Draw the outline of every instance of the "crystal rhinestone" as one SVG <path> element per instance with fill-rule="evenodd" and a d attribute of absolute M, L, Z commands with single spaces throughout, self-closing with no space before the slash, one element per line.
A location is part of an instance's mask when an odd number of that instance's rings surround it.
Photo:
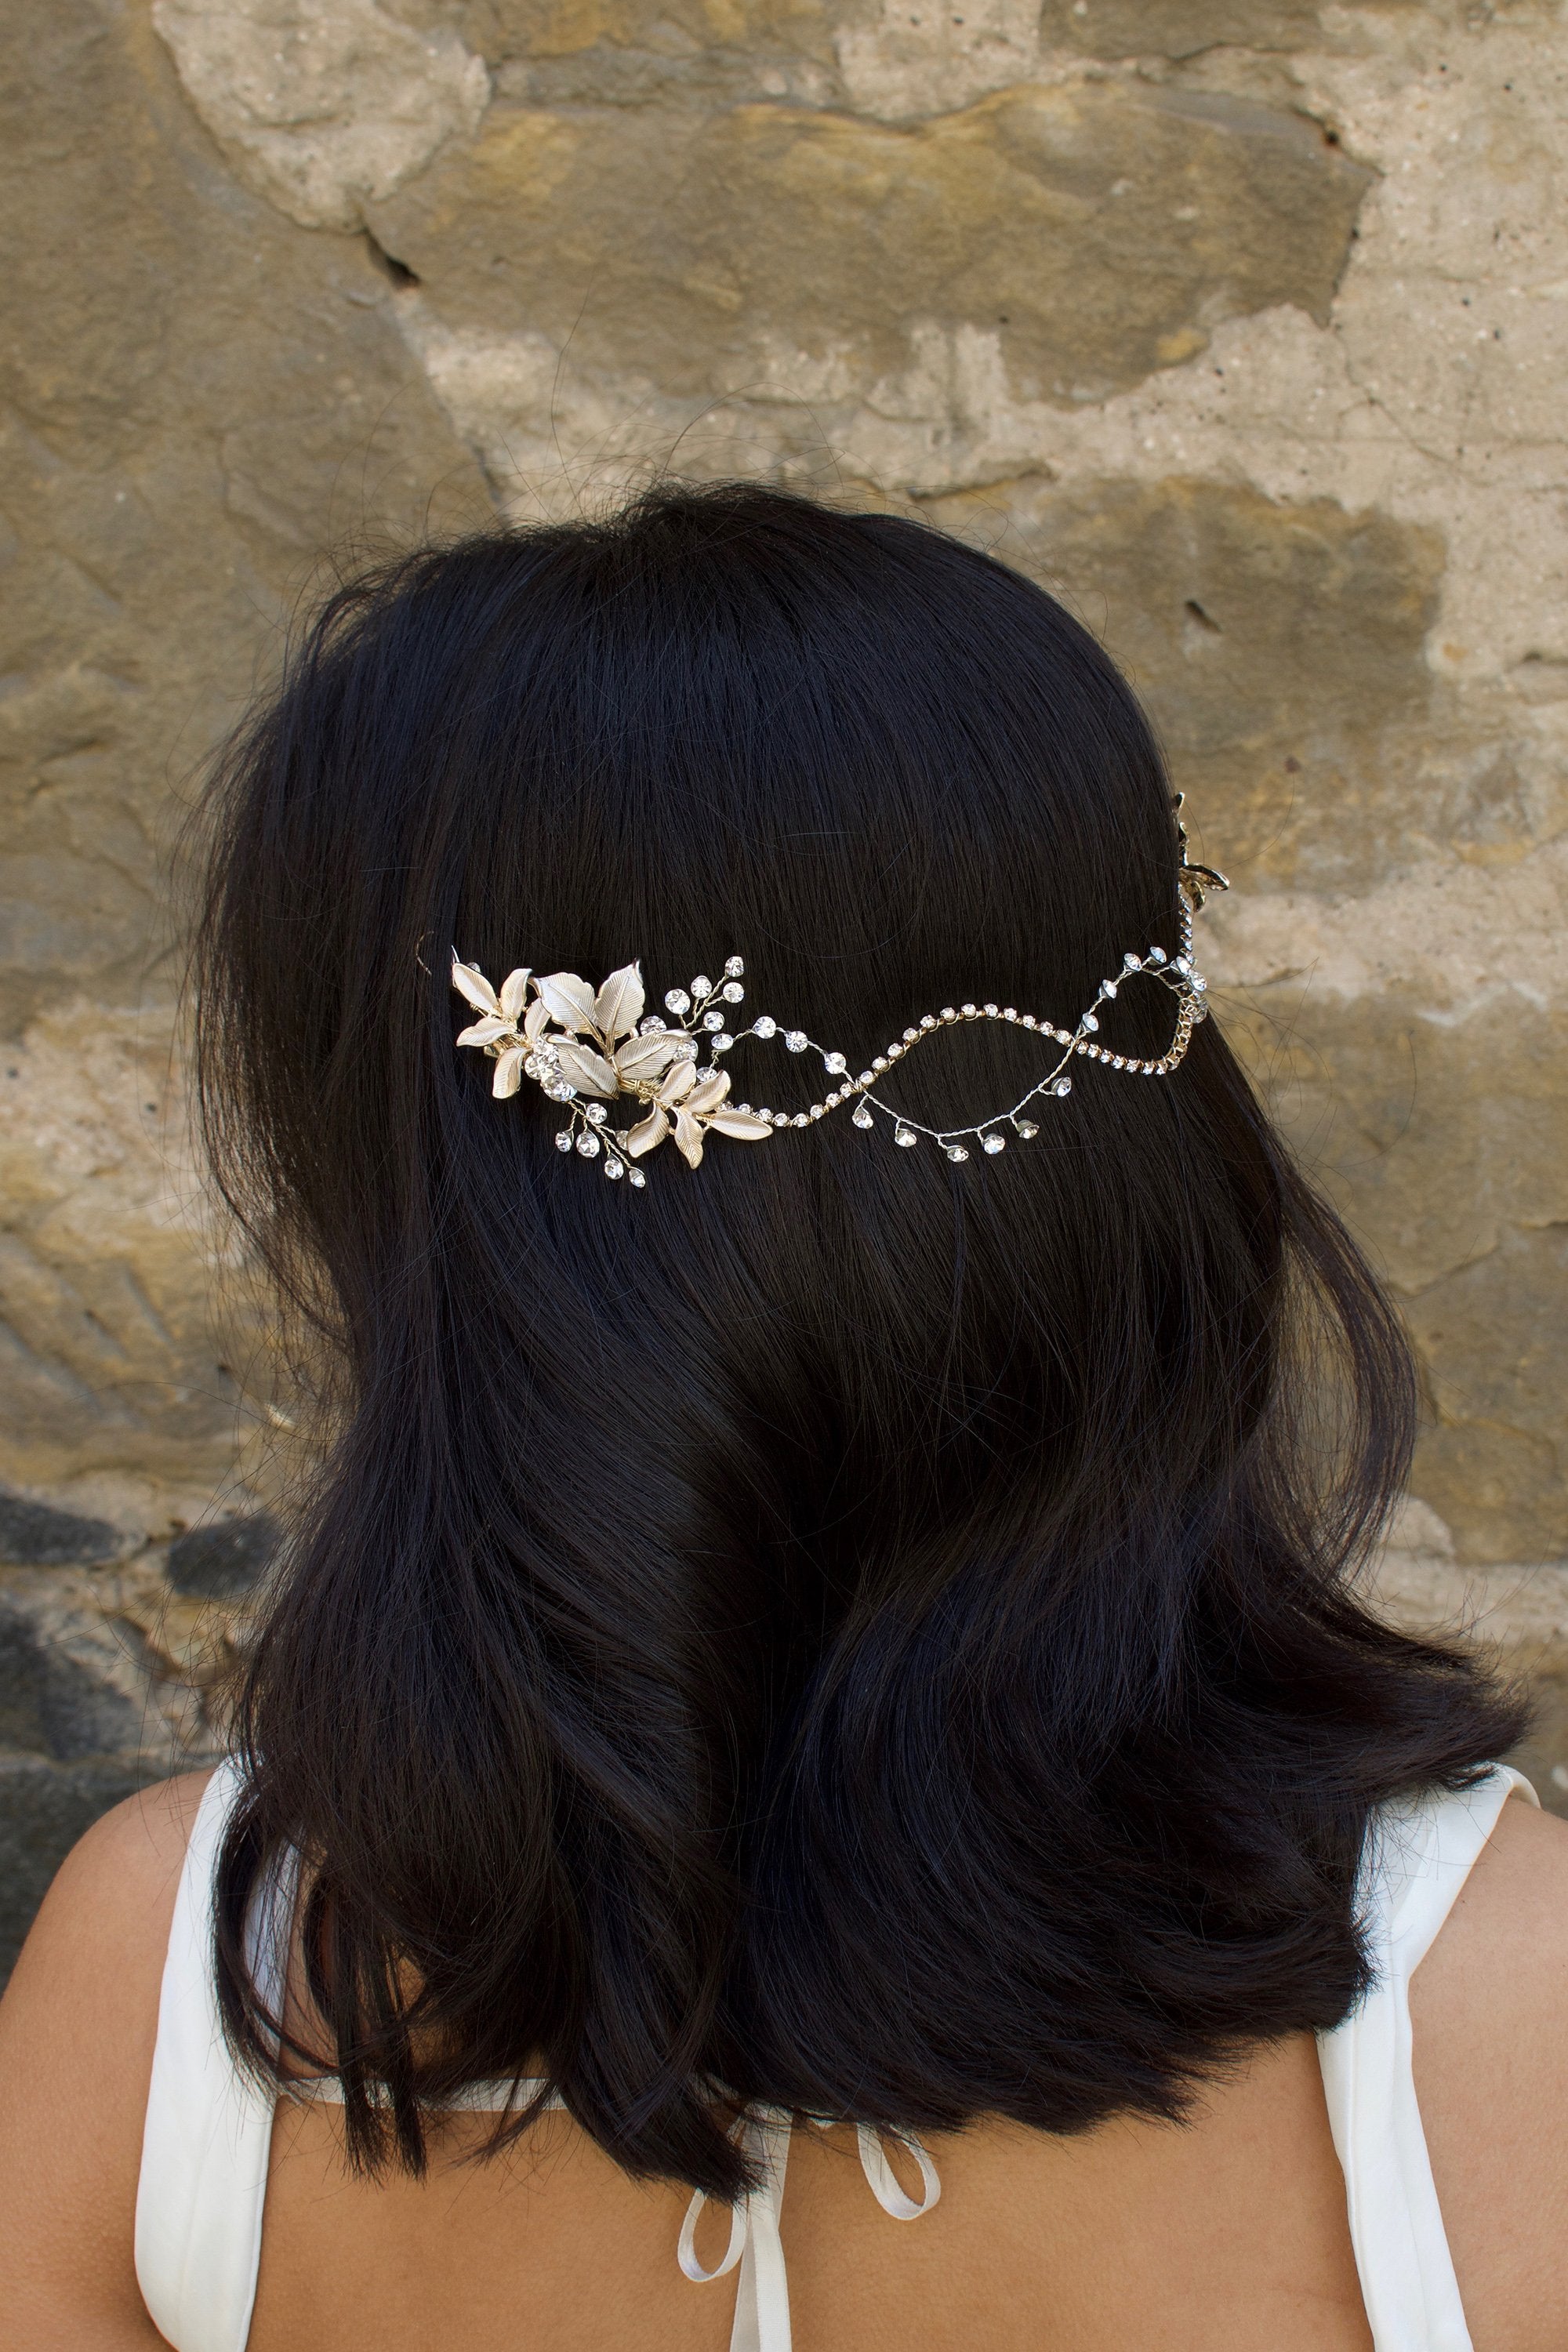
<path fill-rule="evenodd" d="M 966 1019 L 973 1019 L 977 1017 L 978 1009 L 973 1003 L 966 1003 L 961 1007 L 962 1016 Z"/>
<path fill-rule="evenodd" d="M 724 1002 L 733 1004 L 742 1001 L 744 993 L 743 988 L 737 981 L 730 980 L 722 988 L 721 994 Z"/>
<path fill-rule="evenodd" d="M 1184 977 L 1188 975 L 1191 970 L 1190 960 L 1184 955 L 1179 955 L 1173 960 L 1172 968 Z"/>
<path fill-rule="evenodd" d="M 1201 995 L 1205 992 L 1208 984 L 1205 977 L 1200 973 L 1194 971 L 1191 978 L 1191 983 L 1193 990 Z"/>
<path fill-rule="evenodd" d="M 607 1117 L 607 1109 L 605 1105 L 600 1102 L 592 1102 L 585 1107 L 585 1116 L 595 1126 L 602 1125 Z"/>
<path fill-rule="evenodd" d="M 793 1053 L 798 1053 L 806 1049 L 809 1040 L 805 1033 L 800 1030 L 789 1030 L 784 1033 L 785 1048 Z"/>
<path fill-rule="evenodd" d="M 574 1136 L 571 1128 L 557 1131 L 554 1139 L 557 1150 L 563 1152 L 570 1151 L 574 1147 Z"/>
<path fill-rule="evenodd" d="M 765 1039 L 773 1037 L 776 1031 L 776 1023 L 772 1016 L 763 1014 L 757 1017 L 752 1024 L 752 1031 L 757 1037 Z"/>
<path fill-rule="evenodd" d="M 874 1073 L 880 1073 L 885 1072 L 889 1066 L 888 1060 L 885 1055 L 878 1055 L 873 1058 L 872 1068 Z"/>
<path fill-rule="evenodd" d="M 649 1034 L 662 1032 L 666 1024 L 658 1014 L 648 1014 L 642 1019 L 638 1024 L 639 1034 Z"/>
<path fill-rule="evenodd" d="M 545 1066 L 537 1055 L 530 1055 L 525 1059 L 523 1066 L 526 1075 L 531 1078 L 537 1080 L 542 1077 Z"/>
<path fill-rule="evenodd" d="M 1022 1139 L 1032 1139 L 1038 1132 L 1037 1125 L 1031 1120 L 1022 1119 L 1015 1122 L 1016 1133 Z"/>
<path fill-rule="evenodd" d="M 723 1015 L 717 1011 L 709 1011 L 702 1015 L 702 1026 L 705 1032 L 716 1033 L 721 1030 L 723 1025 Z"/>
<path fill-rule="evenodd" d="M 1152 964 L 1162 965 L 1166 962 L 1166 955 L 1162 947 L 1152 945 L 1148 952 L 1147 961 Z"/>
<path fill-rule="evenodd" d="M 863 1102 L 858 1105 L 852 1115 L 852 1121 L 858 1128 L 866 1129 L 874 1125 L 874 1115 L 868 1106 Z"/>
<path fill-rule="evenodd" d="M 1021 1016 L 1021 1024 L 1032 1030 L 1038 1028 L 1037 1018 L 1031 1014 L 1026 1013 Z"/>
<path fill-rule="evenodd" d="M 847 1058 L 842 1053 L 834 1052 L 825 1055 L 825 1066 L 827 1071 L 836 1074 L 844 1073 L 847 1068 Z"/>
<path fill-rule="evenodd" d="M 1002 1017 L 1007 1022 L 1016 1023 L 1019 1017 L 1015 1007 L 1008 1006 L 1004 1009 Z"/>
<path fill-rule="evenodd" d="M 1086 1013 L 1082 1018 L 1081 1028 L 1090 1032 L 1097 1032 L 1100 1025 L 1096 1015 L 1092 1013 Z"/>
<path fill-rule="evenodd" d="M 1005 1139 L 998 1132 L 993 1131 L 986 1133 L 983 1139 L 983 1148 L 987 1154 L 997 1154 L 1005 1148 Z"/>
<path fill-rule="evenodd" d="M 618 1180 L 625 1174 L 625 1163 L 614 1155 L 606 1154 L 604 1172 L 608 1179 Z"/>
<path fill-rule="evenodd" d="M 987 1002 L 982 1009 L 987 1017 L 997 1017 L 999 1010 L 998 1006 L 994 1003 Z"/>
<path fill-rule="evenodd" d="M 691 993 L 694 998 L 704 998 L 712 992 L 713 984 L 707 975 L 700 973 L 693 978 L 691 984 Z"/>
<path fill-rule="evenodd" d="M 869 1068 L 860 1073 L 856 1082 L 858 1086 L 863 1088 L 870 1086 L 873 1078 L 873 1073 Z"/>
<path fill-rule="evenodd" d="M 900 1124 L 895 1129 L 894 1141 L 901 1147 L 911 1147 L 919 1140 L 915 1129 Z"/>
<path fill-rule="evenodd" d="M 1070 1077 L 1064 1074 L 1055 1081 L 1052 1089 L 1053 1094 L 1059 1097 L 1064 1097 L 1070 1093 L 1072 1083 Z"/>
<path fill-rule="evenodd" d="M 732 979 L 741 977 L 745 970 L 742 958 L 737 955 L 727 959 L 724 968 L 726 976 Z"/>
<path fill-rule="evenodd" d="M 747 1102 L 742 1102 L 736 1107 L 744 1113 L 750 1114 L 752 1107 Z M 760 1114 L 764 1116 L 767 1114 Z"/>
<path fill-rule="evenodd" d="M 959 1017 L 956 1009 L 952 1007 L 943 1007 L 941 1013 L 941 1018 L 943 1023 L 952 1024 Z"/>
<path fill-rule="evenodd" d="M 776 1128 L 784 1128 L 790 1124 L 789 1115 L 780 1112 L 772 1114 L 772 1123 Z"/>
<path fill-rule="evenodd" d="M 808 1123 L 808 1115 L 805 1112 L 795 1114 L 791 1124 L 796 1128 L 802 1128 Z"/>
<path fill-rule="evenodd" d="M 1107 997 L 1114 999 L 1118 992 L 1118 982 L 1113 979 L 1108 979 L 1102 985 L 1102 994 Z"/>
<path fill-rule="evenodd" d="M 544 1085 L 544 1090 L 550 1098 L 559 1102 L 572 1099 L 575 1094 L 576 1089 L 563 1078 L 557 1076 L 547 1080 Z"/>
<path fill-rule="evenodd" d="M 903 1040 L 906 1044 L 914 1042 L 921 1034 L 919 1029 L 915 1027 L 907 1027 L 903 1033 Z"/>
<path fill-rule="evenodd" d="M 644 1188 L 647 1181 L 645 1171 L 638 1167 L 633 1166 L 627 1169 L 628 1179 L 632 1185 L 638 1189 Z"/>
<path fill-rule="evenodd" d="M 579 1134 L 576 1139 L 576 1149 L 581 1155 L 590 1158 L 596 1156 L 601 1149 L 600 1139 L 597 1135 L 590 1131 L 585 1131 Z"/>
<path fill-rule="evenodd" d="M 710 1049 L 715 1055 L 730 1051 L 733 1045 L 733 1038 L 722 1030 L 712 1035 L 710 1042 Z"/>
<path fill-rule="evenodd" d="M 946 1157 L 952 1162 L 966 1161 L 970 1154 L 965 1147 L 955 1143 L 945 1147 Z"/>
<path fill-rule="evenodd" d="M 675 988 L 667 992 L 664 1001 L 667 1009 L 679 1017 L 683 1015 L 689 1010 L 691 999 L 684 990 Z"/>
<path fill-rule="evenodd" d="M 899 1041 L 895 1041 L 889 1044 L 887 1057 L 889 1061 L 900 1057 L 905 1050 L 904 1043 Z"/>
<path fill-rule="evenodd" d="M 674 1058 L 678 1060 L 691 1060 L 696 1058 L 698 1048 L 696 1040 L 688 1036 L 682 1036 L 676 1045 Z"/>
<path fill-rule="evenodd" d="M 1123 960 L 1124 969 L 1130 971 L 1134 971 L 1142 969 L 1142 960 L 1134 951 L 1125 951 Z"/>
<path fill-rule="evenodd" d="M 937 1025 L 936 1016 L 930 1014 L 921 1017 L 920 1027 L 921 1031 L 928 1031 Z"/>
<path fill-rule="evenodd" d="M 814 1121 L 820 1119 L 825 1114 L 828 1107 L 826 1103 L 823 1102 L 812 1106 L 807 1115 L 810 1119 Z"/>
<path fill-rule="evenodd" d="M 1111 1066 L 1121 1070 L 1126 1066 L 1124 1057 L 1118 1055 L 1110 1056 Z"/>

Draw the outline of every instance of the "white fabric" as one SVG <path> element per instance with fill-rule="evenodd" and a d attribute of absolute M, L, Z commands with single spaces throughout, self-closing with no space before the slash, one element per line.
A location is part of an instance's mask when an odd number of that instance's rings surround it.
<path fill-rule="evenodd" d="M 1318 2043 L 1331 2125 L 1345 2179 L 1348 2216 L 1374 2352 L 1473 2352 L 1434 2182 L 1414 2081 L 1409 1979 L 1433 1943 L 1511 1792 L 1538 1802 L 1528 1780 L 1510 1768 L 1497 1767 L 1474 1789 L 1384 1814 L 1375 1826 L 1363 1865 L 1360 1904 L 1375 1981 L 1364 2000 Z"/>
<path fill-rule="evenodd" d="M 135 2261 L 138 2279 L 150 2315 L 176 2352 L 245 2352 L 255 2294 L 275 2103 L 235 2068 L 219 2025 L 212 1958 L 212 1894 L 218 1847 L 240 1780 L 226 1763 L 212 1776 L 194 1823 L 177 1895 L 164 1969 L 144 2132 L 135 2220 Z"/>
<path fill-rule="evenodd" d="M 1384 1815 L 1370 1835 L 1358 1898 L 1375 1981 L 1362 2003 L 1319 2043 L 1331 2126 L 1345 2178 L 1349 2221 L 1375 2352 L 1472 2352 L 1427 2158 L 1412 2074 L 1408 1987 L 1512 1790 L 1536 1801 L 1523 1777 L 1500 1766 L 1470 1791 Z M 223 1829 L 241 1783 L 227 1764 L 215 1773 L 197 1813 L 178 1891 L 162 1988 L 136 2211 L 135 2266 L 146 2308 L 174 2352 L 245 2352 L 258 2277 L 274 2102 L 236 2069 L 222 2035 L 212 1979 L 212 1888 Z M 730 2352 L 791 2352 L 791 2321 L 779 2219 L 792 2131 L 789 2115 L 763 2107 L 740 2118 L 735 2135 L 760 2171 L 759 2186 L 734 2207 L 726 2253 L 711 2271 L 698 2261 L 694 2235 L 705 2199 L 693 2197 L 675 2250 L 682 2272 L 699 2284 L 741 2271 Z M 857 2141 L 866 2181 L 891 2218 L 915 2221 L 937 2203 L 942 2187 L 930 2155 L 912 2136 L 900 2140 L 920 2169 L 923 2194 L 917 2203 L 898 2182 L 877 2132 L 861 2124 Z M 250 1951 L 261 1982 L 287 1939 L 277 1932 L 292 1910 L 291 1887 L 280 1880 L 260 1904 Z M 539 2086 L 478 2084 L 447 2104 L 493 2113 Z M 342 2099 L 337 2083 L 297 2084 L 300 2097 Z"/>

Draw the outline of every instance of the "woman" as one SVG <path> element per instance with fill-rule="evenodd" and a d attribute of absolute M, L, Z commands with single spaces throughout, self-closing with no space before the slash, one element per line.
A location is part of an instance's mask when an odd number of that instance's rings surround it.
<path fill-rule="evenodd" d="M 1038 588 L 921 526 L 731 487 L 655 492 L 611 521 L 500 533 L 392 564 L 336 594 L 224 763 L 198 977 L 203 1102 L 220 1181 L 315 1339 L 330 1448 L 247 1671 L 235 1764 L 132 1801 L 83 1840 L 47 1902 L 5 2004 L 0 2164 L 12 2347 L 212 2352 L 507 2347 L 936 2347 L 1537 2352 L 1567 2341 L 1568 1834 L 1508 1793 L 1520 1713 L 1471 1655 L 1387 1630 L 1352 1583 L 1402 1484 L 1415 1395 L 1407 1346 L 1364 1261 L 1275 1137 L 1206 1007 L 1196 959 L 1210 873 L 1190 862 L 1149 726 L 1100 648 Z"/>

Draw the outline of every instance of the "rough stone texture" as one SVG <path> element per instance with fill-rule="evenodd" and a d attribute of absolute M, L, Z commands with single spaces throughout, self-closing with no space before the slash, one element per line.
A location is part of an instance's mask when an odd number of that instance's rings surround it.
<path fill-rule="evenodd" d="M 1568 1505 L 1563 1502 L 1568 1121 L 1560 1076 L 1568 992 L 1568 25 L 1538 0 L 1380 0 L 1369 6 L 1235 0 L 116 0 L 0 1 L 14 48 L 0 141 L 11 225 L 0 438 L 5 646 L 0 680 L 0 1857 L 14 1934 L 66 1840 L 99 1803 L 222 1738 L 222 1682 L 270 1549 L 271 1433 L 289 1435 L 258 1327 L 214 1305 L 227 1245 L 205 1214 L 185 1137 L 168 887 L 202 755 L 236 714 L 320 555 L 488 514 L 574 511 L 658 468 L 760 474 L 924 513 L 1048 581 L 1126 662 L 1155 716 L 1205 852 L 1238 886 L 1205 918 L 1222 1013 L 1297 1143 L 1385 1267 L 1420 1346 L 1428 1407 L 1411 1505 L 1383 1573 L 1390 1607 L 1502 1642 L 1544 1697 L 1531 1769 L 1568 1809 Z"/>
<path fill-rule="evenodd" d="M 777 394 L 801 367 L 873 390 L 898 375 L 917 335 L 984 330 L 1025 397 L 1056 403 L 1096 399 L 1204 346 L 1209 319 L 1288 301 L 1324 319 L 1367 179 L 1303 121 L 1229 98 L 1143 84 L 1087 83 L 999 92 L 971 108 L 908 128 L 872 123 L 841 112 L 755 104 L 710 111 L 495 106 L 473 146 L 370 210 L 377 238 L 422 279 L 431 317 L 450 332 L 511 331 L 573 343 L 585 367 L 627 367 L 670 394 L 722 395 L 758 380 Z"/>
<path fill-rule="evenodd" d="M 374 0 L 233 0 L 217 9 L 200 0 L 153 0 L 152 21 L 175 57 L 182 79 L 208 127 L 247 183 L 307 227 L 354 228 L 364 200 L 388 195 L 450 142 L 473 132 L 489 100 L 489 73 L 451 31 L 437 26 L 422 37 L 383 12 Z"/>

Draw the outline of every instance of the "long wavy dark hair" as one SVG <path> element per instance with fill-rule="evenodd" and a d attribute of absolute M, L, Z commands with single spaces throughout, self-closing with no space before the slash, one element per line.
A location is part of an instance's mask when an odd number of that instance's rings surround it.
<path fill-rule="evenodd" d="M 259 1882 L 290 1848 L 305 1859 L 304 1952 L 358 2163 L 423 2163 L 429 2104 L 474 2079 L 539 2074 L 621 2165 L 732 2197 L 747 2177 L 727 2125 L 739 2100 L 923 2131 L 993 2114 L 1053 2132 L 1180 2107 L 1197 2076 L 1271 2036 L 1333 2025 L 1365 1984 L 1353 1886 L 1372 1809 L 1423 1787 L 1459 1787 L 1518 1734 L 1518 1708 L 1469 1656 L 1380 1623 L 1353 1582 L 1405 1474 L 1415 1394 L 1407 1341 L 1362 1255 L 1283 1148 L 1214 1020 L 1168 1079 L 1087 1067 L 1032 1141 L 961 1167 L 836 1118 L 756 1148 L 715 1139 L 694 1174 L 665 1146 L 640 1192 L 555 1150 L 556 1117 L 535 1087 L 497 1103 L 447 979 L 451 945 L 490 972 L 644 967 L 653 994 L 742 953 L 750 1003 L 868 1057 L 921 1011 L 984 997 L 1070 1023 L 1127 948 L 1174 947 L 1177 850 L 1167 774 L 1135 697 L 1089 635 L 1038 586 L 920 523 L 735 486 L 658 488 L 607 520 L 498 530 L 382 564 L 333 593 L 221 763 L 198 970 L 200 1095 L 219 1181 L 315 1341 L 328 1451 L 250 1658 L 237 1719 L 247 1784 L 221 1857 L 216 1964 L 227 2032 L 256 2069 L 276 2063 L 244 1927 Z M 914 1118 L 952 1125 L 1013 1100 L 1039 1071 L 1039 1040 L 986 1023 L 929 1042 L 887 1088 Z M 1170 1042 L 1171 998 L 1153 986 L 1121 992 L 1105 1042 L 1155 1055 Z M 735 1049 L 735 1095 L 804 1107 L 808 1072 L 755 1043 Z"/>

